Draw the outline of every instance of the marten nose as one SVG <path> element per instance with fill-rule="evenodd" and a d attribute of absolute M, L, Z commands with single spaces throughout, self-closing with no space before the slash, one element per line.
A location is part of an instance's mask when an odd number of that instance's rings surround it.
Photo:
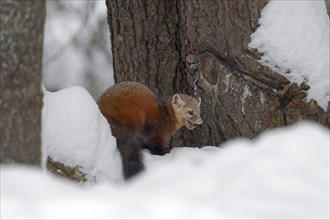
<path fill-rule="evenodd" d="M 202 124 L 203 122 L 203 120 L 201 118 L 199 119 L 194 123 L 197 124 Z"/>

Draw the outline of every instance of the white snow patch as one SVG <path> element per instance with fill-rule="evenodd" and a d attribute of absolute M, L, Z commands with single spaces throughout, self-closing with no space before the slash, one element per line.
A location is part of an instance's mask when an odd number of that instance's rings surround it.
<path fill-rule="evenodd" d="M 108 180 L 115 181 L 122 179 L 120 157 L 116 147 L 116 139 L 112 136 L 110 127 L 107 121 L 100 112 L 96 103 L 87 91 L 81 87 L 73 87 L 56 92 L 45 92 L 45 100 L 43 112 L 43 136 L 45 148 L 49 156 L 55 160 L 63 163 L 69 166 L 80 166 L 82 171 L 88 175 L 87 178 L 91 183 L 95 180 L 99 182 Z"/>
<path fill-rule="evenodd" d="M 252 40 L 249 46 L 265 54 L 261 57 L 261 62 L 269 66 L 278 72 L 286 76 L 290 81 L 300 83 L 305 82 L 311 87 L 308 93 L 307 100 L 315 99 L 323 109 L 327 109 L 330 91 L 329 93 L 330 78 L 329 73 L 330 63 L 329 28 L 330 24 L 324 1 L 294 1 L 290 0 L 284 1 L 279 1 L 271 0 L 264 8 L 261 13 L 261 17 L 259 20 L 260 27 L 251 35 Z M 287 70 L 291 73 L 286 74 Z"/>
<path fill-rule="evenodd" d="M 219 148 L 214 147 L 194 148 L 176 148 L 171 153 L 161 157 L 144 153 L 147 170 L 127 184 L 117 185 L 110 182 L 87 189 L 54 177 L 33 168 L 21 167 L 1 166 L 1 218 L 48 219 L 99 219 L 104 218 L 111 219 L 128 218 L 153 219 L 166 218 L 173 219 L 190 218 L 207 219 L 211 218 L 224 219 L 232 218 L 237 219 L 247 218 L 252 219 L 329 219 L 329 130 L 316 124 L 304 122 L 294 126 L 273 130 L 263 134 L 255 140 L 237 139 L 226 144 Z M 86 142 L 98 135 L 86 128 Z M 76 87 L 73 92 L 81 94 L 85 93 Z M 65 122 L 52 124 L 63 128 Z M 66 151 L 74 157 L 73 150 Z M 94 154 L 89 154 L 90 160 L 94 159 Z M 73 132 L 69 128 L 62 132 Z M 89 113 L 94 113 L 93 106 Z M 80 149 L 73 147 L 78 153 Z M 74 107 L 68 107 L 69 112 Z M 90 117 L 84 113 L 84 117 Z"/>

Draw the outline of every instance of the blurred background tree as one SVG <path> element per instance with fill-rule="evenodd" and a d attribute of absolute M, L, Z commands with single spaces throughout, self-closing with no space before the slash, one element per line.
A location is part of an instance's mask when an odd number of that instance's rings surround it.
<path fill-rule="evenodd" d="M 328 14 L 330 18 L 330 0 L 325 0 L 326 5 Z"/>
<path fill-rule="evenodd" d="M 0 54 L 1 71 L 0 78 L 0 86 L 1 90 L 0 95 L 1 114 L 0 127 L 0 153 L 1 163 L 20 163 L 40 165 L 41 161 L 41 119 L 42 99 L 41 84 L 42 56 L 44 25 L 46 10 L 44 1 L 34 1 L 30 0 L 22 1 L 0 0 L 0 25 L 1 29 L 0 34 L 1 47 Z"/>

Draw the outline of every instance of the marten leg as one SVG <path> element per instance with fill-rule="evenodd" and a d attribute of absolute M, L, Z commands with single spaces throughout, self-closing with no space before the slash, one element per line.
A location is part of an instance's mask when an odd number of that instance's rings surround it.
<path fill-rule="evenodd" d="M 111 126 L 113 135 L 116 137 L 117 141 L 117 147 L 120 152 L 122 159 L 122 161 L 123 173 L 126 180 L 143 170 L 144 168 L 141 152 L 142 143 L 127 129 L 123 127 L 119 127 L 113 125 Z"/>

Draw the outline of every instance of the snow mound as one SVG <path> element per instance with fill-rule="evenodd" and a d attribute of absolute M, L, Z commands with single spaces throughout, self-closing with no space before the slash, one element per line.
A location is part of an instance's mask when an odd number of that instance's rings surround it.
<path fill-rule="evenodd" d="M 148 168 L 145 172 L 126 184 L 119 185 L 107 183 L 86 189 L 46 174 L 39 170 L 23 167 L 1 166 L 1 218 L 62 219 L 121 218 L 148 219 L 146 218 L 163 219 L 196 218 L 201 219 L 218 218 L 227 219 L 231 218 L 238 219 L 246 218 L 253 219 L 329 219 L 329 130 L 316 124 L 304 122 L 294 126 L 273 130 L 263 134 L 255 140 L 237 139 L 226 144 L 219 148 L 214 147 L 194 148 L 178 148 L 163 156 L 155 156 L 145 153 L 145 161 Z"/>
<path fill-rule="evenodd" d="M 44 148 L 48 156 L 69 166 L 80 166 L 82 172 L 86 173 L 89 181 L 103 181 L 108 180 L 115 181 L 122 180 L 120 155 L 116 148 L 116 139 L 112 136 L 110 127 L 107 121 L 100 112 L 98 106 L 88 92 L 83 87 L 73 87 L 56 92 L 45 92 L 43 115 L 43 132 Z"/>
<path fill-rule="evenodd" d="M 305 82 L 311 87 L 308 93 L 307 100 L 315 99 L 321 107 L 326 111 L 330 95 L 329 89 L 330 81 L 330 76 L 329 71 L 330 65 L 330 52 L 329 17 L 326 10 L 326 6 L 324 1 L 277 1 L 271 0 L 264 8 L 261 13 L 261 17 L 259 20 L 260 27 L 251 35 L 252 40 L 248 47 L 255 48 L 264 54 L 261 59 L 261 62 L 286 76 L 290 81 L 300 83 Z"/>

